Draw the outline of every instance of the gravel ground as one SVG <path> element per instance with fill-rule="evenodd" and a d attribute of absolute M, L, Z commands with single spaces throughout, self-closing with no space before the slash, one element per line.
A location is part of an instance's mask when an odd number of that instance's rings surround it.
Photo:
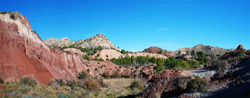
<path fill-rule="evenodd" d="M 199 69 L 195 70 L 187 70 L 183 72 L 194 76 L 200 76 L 201 78 L 208 77 L 210 78 L 211 77 L 215 74 L 216 71 L 214 70 L 208 70 L 203 69 Z"/>

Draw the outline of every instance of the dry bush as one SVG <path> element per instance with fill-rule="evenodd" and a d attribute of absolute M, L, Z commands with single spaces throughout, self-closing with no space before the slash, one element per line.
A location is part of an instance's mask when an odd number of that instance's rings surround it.
<path fill-rule="evenodd" d="M 137 89 L 141 90 L 143 89 L 143 85 L 139 82 L 137 81 L 135 81 L 131 83 L 130 88 L 132 89 L 139 88 Z"/>
<path fill-rule="evenodd" d="M 179 77 L 177 80 L 177 87 L 181 89 L 182 90 L 186 89 L 187 88 L 187 84 L 192 78 L 189 76 L 182 76 L 184 77 Z"/>
<path fill-rule="evenodd" d="M 97 82 L 90 78 L 86 78 L 88 79 L 85 79 L 84 83 L 86 88 L 90 90 L 94 90 L 99 91 L 100 89 L 98 82 Z"/>
<path fill-rule="evenodd" d="M 114 70 L 112 73 L 111 78 L 120 78 L 121 76 L 119 71 Z"/>
<path fill-rule="evenodd" d="M 196 76 L 195 79 L 192 80 L 188 82 L 187 87 L 188 90 L 189 88 L 189 91 L 194 92 L 202 92 L 206 91 L 206 89 L 208 82 L 204 79 L 203 79 L 198 76 Z"/>
<path fill-rule="evenodd" d="M 211 61 L 211 63 L 210 67 L 212 67 L 214 69 L 218 70 L 226 66 L 227 64 L 227 62 L 222 60 L 216 59 L 218 60 L 215 60 Z"/>
<path fill-rule="evenodd" d="M 105 71 L 102 76 L 105 78 L 109 78 L 110 76 L 108 71 Z"/>
<path fill-rule="evenodd" d="M 103 78 L 100 78 L 97 80 L 101 87 L 106 87 L 108 86 L 104 83 Z"/>
<path fill-rule="evenodd" d="M 82 71 L 80 74 L 79 72 L 78 79 L 84 79 L 88 77 L 89 76 L 87 72 L 86 71 Z"/>
<path fill-rule="evenodd" d="M 128 70 L 125 70 L 123 75 L 121 76 L 125 78 L 130 78 L 131 74 Z"/>

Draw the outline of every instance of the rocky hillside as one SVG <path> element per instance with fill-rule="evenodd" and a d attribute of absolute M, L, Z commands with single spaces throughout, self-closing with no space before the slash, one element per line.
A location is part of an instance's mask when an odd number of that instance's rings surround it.
<path fill-rule="evenodd" d="M 48 46 L 57 47 L 68 47 L 72 45 L 74 45 L 74 47 L 89 48 L 95 48 L 99 47 L 99 46 L 104 48 L 106 49 L 110 49 L 121 50 L 117 48 L 114 45 L 105 35 L 101 34 L 97 34 L 96 36 L 88 38 L 88 39 L 84 40 L 72 41 L 67 38 L 67 37 L 60 39 L 52 38 L 45 40 L 44 39 L 44 43 L 48 45 Z"/>
<path fill-rule="evenodd" d="M 191 70 L 182 70 L 176 69 L 166 70 L 159 74 L 154 74 L 148 82 L 149 86 L 144 89 L 139 95 L 140 97 L 153 98 L 157 97 L 168 98 L 172 97 L 185 98 L 226 98 L 230 97 L 241 98 L 249 98 L 250 96 L 249 91 L 250 93 L 250 76 L 249 72 L 250 68 L 250 50 L 245 50 L 243 45 L 239 45 L 237 49 L 233 51 L 226 53 L 219 58 L 215 59 L 210 62 L 206 68 L 203 68 Z"/>
<path fill-rule="evenodd" d="M 181 54 L 186 54 L 187 52 L 191 53 L 193 50 L 196 51 L 201 51 L 205 53 L 206 54 L 210 54 L 215 55 L 219 54 L 222 55 L 227 52 L 233 51 L 235 49 L 225 49 L 218 47 L 208 46 L 201 44 L 198 45 L 191 48 L 182 48 L 175 51 L 171 51 L 171 53 L 174 53 L 172 54 L 177 55 L 179 50 L 180 52 L 181 50 Z"/>
<path fill-rule="evenodd" d="M 100 62 L 94 61 L 88 61 L 82 58 L 82 55 L 86 55 L 75 49 L 65 49 L 69 52 L 64 52 L 61 50 L 54 48 L 50 49 L 40 38 L 32 29 L 28 19 L 24 16 L 17 12 L 13 13 L 2 13 L 1 11 L 0 16 L 0 77 L 4 82 L 9 81 L 15 81 L 28 76 L 34 79 L 39 83 L 47 85 L 50 81 L 56 79 L 73 80 L 77 80 L 78 73 L 84 71 L 88 71 L 93 76 L 97 77 L 101 75 L 106 71 L 110 75 L 114 74 L 112 72 L 119 69 L 119 74 L 124 74 L 126 69 L 126 73 L 131 73 L 129 72 L 136 68 L 128 68 L 129 70 L 123 67 L 121 67 L 109 61 Z M 90 39 L 94 40 L 105 39 L 103 35 L 99 35 Z M 139 69 L 138 72 L 142 72 Z M 61 39 L 64 40 L 69 40 L 67 39 Z"/>
<path fill-rule="evenodd" d="M 171 56 L 173 55 L 169 52 L 158 47 L 150 47 L 142 51 L 144 52 L 151 53 L 155 53 L 169 56 Z"/>
<path fill-rule="evenodd" d="M 133 57 L 142 56 L 146 56 L 158 58 L 162 58 L 166 59 L 167 57 L 161 54 L 153 53 L 142 52 L 138 52 L 132 53 L 122 54 L 118 51 L 111 49 L 106 49 L 99 51 L 95 54 L 91 57 L 93 58 L 95 57 L 99 58 L 102 58 L 103 60 L 115 58 L 118 59 L 118 58 L 128 56 L 128 57 L 135 56 Z"/>

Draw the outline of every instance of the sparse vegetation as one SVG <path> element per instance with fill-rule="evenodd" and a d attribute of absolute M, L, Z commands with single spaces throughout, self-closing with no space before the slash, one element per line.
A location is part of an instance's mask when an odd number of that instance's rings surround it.
<path fill-rule="evenodd" d="M 95 81 L 89 77 L 90 78 L 85 79 L 84 83 L 86 88 L 90 90 L 92 90 L 99 91 L 100 89 L 98 82 Z"/>
<path fill-rule="evenodd" d="M 204 92 L 206 90 L 207 82 L 206 80 L 201 78 L 198 76 L 196 76 L 195 79 L 190 80 L 187 85 L 187 89 L 191 92 Z"/>
<path fill-rule="evenodd" d="M 194 56 L 196 55 L 196 52 L 193 50 L 192 49 L 191 55 Z"/>
<path fill-rule="evenodd" d="M 4 82 L 0 76 L 0 84 L 4 83 Z"/>
<path fill-rule="evenodd" d="M 96 48 L 91 48 L 93 47 L 87 48 L 83 48 L 79 46 L 76 44 L 72 45 L 63 47 L 57 47 L 61 50 L 68 48 L 73 48 L 81 50 L 83 52 L 87 53 L 88 55 L 92 55 L 99 51 L 103 50 L 104 48 L 100 46 Z"/>
<path fill-rule="evenodd" d="M 214 69 L 218 70 L 226 66 L 227 64 L 227 62 L 219 59 L 218 59 L 211 61 L 211 65 L 210 66 Z"/>
<path fill-rule="evenodd" d="M 0 11 L 0 14 L 5 14 L 9 12 L 4 12 Z"/>
<path fill-rule="evenodd" d="M 78 79 L 84 79 L 88 77 L 88 73 L 84 71 L 80 72 L 82 73 L 79 73 Z"/>
<path fill-rule="evenodd" d="M 95 56 L 94 60 L 97 61 L 105 61 L 101 58 L 99 58 L 99 59 Z"/>
<path fill-rule="evenodd" d="M 110 60 L 112 62 L 119 65 L 123 65 L 128 66 L 128 65 L 132 66 L 132 65 L 136 66 L 140 66 L 144 64 L 149 64 L 151 63 L 159 65 L 160 66 L 158 66 L 154 68 L 158 71 L 156 72 L 161 72 L 164 67 L 164 66 L 169 69 L 176 67 L 183 68 L 183 69 L 194 68 L 198 68 L 199 66 L 199 62 L 191 60 L 192 61 L 185 61 L 181 59 L 177 59 L 173 57 L 170 57 L 166 59 L 152 57 L 144 56 L 133 57 L 133 55 L 131 58 L 126 56 L 126 57 L 116 59 L 114 58 Z"/>
<path fill-rule="evenodd" d="M 25 77 L 21 79 L 20 82 L 22 84 L 34 87 L 36 84 L 37 86 L 37 84 L 36 80 L 32 79 L 28 77 Z"/>
<path fill-rule="evenodd" d="M 131 83 L 130 88 L 133 89 L 137 88 L 141 90 L 143 89 L 143 87 L 141 83 L 137 81 L 135 81 Z"/>
<path fill-rule="evenodd" d="M 178 55 L 182 54 L 181 53 L 181 51 L 178 51 Z"/>
<path fill-rule="evenodd" d="M 162 49 L 157 53 L 159 54 L 163 54 L 163 50 Z"/>
<path fill-rule="evenodd" d="M 177 87 L 181 89 L 181 90 L 185 90 L 187 87 L 188 82 L 193 79 L 189 76 L 182 76 L 184 77 L 179 77 L 177 80 Z"/>
<path fill-rule="evenodd" d="M 13 14 L 15 13 L 11 13 L 10 18 L 14 20 L 18 19 L 16 18 L 18 17 Z"/>
<path fill-rule="evenodd" d="M 84 59 L 90 61 L 90 59 L 88 55 L 83 56 Z"/>

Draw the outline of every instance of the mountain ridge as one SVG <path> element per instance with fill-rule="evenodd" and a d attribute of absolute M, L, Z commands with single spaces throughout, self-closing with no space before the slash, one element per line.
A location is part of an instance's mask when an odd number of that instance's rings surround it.
<path fill-rule="evenodd" d="M 233 51 L 236 49 L 227 49 L 216 46 L 212 46 L 208 45 L 199 44 L 193 47 L 187 47 L 181 48 L 175 51 L 168 51 L 170 52 L 174 55 L 178 55 L 178 52 L 181 51 L 181 54 L 187 54 L 188 51 L 189 53 L 189 54 L 193 51 L 197 52 L 200 51 L 205 53 L 206 54 L 219 55 L 217 54 L 221 55 L 225 54 L 227 52 Z"/>
<path fill-rule="evenodd" d="M 101 47 L 107 49 L 111 49 L 120 50 L 119 48 L 115 47 L 115 46 L 105 35 L 101 34 L 97 34 L 96 36 L 93 36 L 87 39 L 83 40 L 83 39 L 75 41 L 73 41 L 66 37 L 60 39 L 52 38 L 47 39 L 43 41 L 45 44 L 51 47 L 68 47 L 72 45 L 76 46 L 74 47 L 89 48 L 96 48 L 100 46 Z"/>

